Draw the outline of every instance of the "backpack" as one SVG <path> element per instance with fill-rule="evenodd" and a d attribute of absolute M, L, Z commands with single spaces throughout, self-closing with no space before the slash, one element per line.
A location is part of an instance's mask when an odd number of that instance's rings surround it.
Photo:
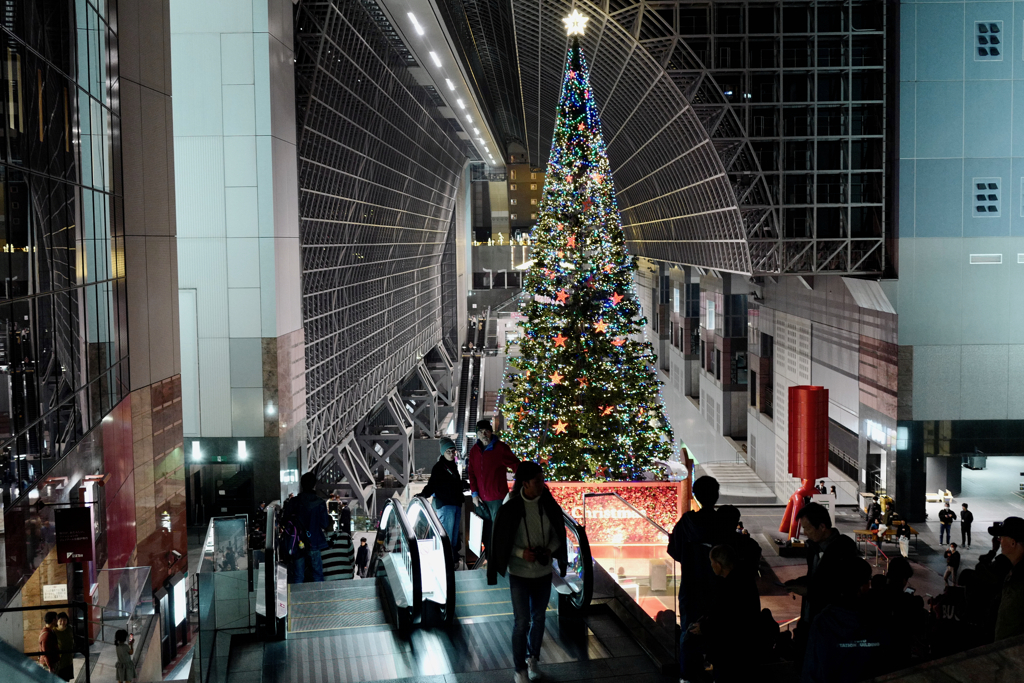
<path fill-rule="evenodd" d="M 310 536 L 309 532 L 303 523 L 299 514 L 298 499 L 292 499 L 285 503 L 282 512 L 282 518 L 278 526 L 278 546 L 285 557 L 294 558 L 306 552 Z"/>

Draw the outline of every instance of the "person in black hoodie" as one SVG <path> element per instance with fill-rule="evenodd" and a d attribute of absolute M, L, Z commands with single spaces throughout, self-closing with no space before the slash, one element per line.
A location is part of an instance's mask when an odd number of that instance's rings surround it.
<path fill-rule="evenodd" d="M 487 568 L 488 585 L 496 585 L 498 574 L 508 574 L 514 620 L 512 635 L 512 649 L 516 683 L 537 680 L 541 676 L 538 665 L 544 631 L 546 610 L 551 598 L 552 575 L 551 560 L 557 560 L 561 577 L 566 576 L 568 554 L 565 523 L 562 509 L 546 487 L 542 467 L 534 461 L 523 461 L 516 470 L 514 486 L 496 515 Z"/>
<path fill-rule="evenodd" d="M 757 590 L 755 568 L 748 563 L 734 547 L 727 545 L 717 545 L 709 552 L 709 561 L 716 577 L 712 585 L 712 597 L 707 613 L 689 628 L 689 632 L 706 640 L 705 648 L 714 666 L 714 680 L 718 683 L 741 683 L 752 679 L 754 658 L 737 656 L 736 647 L 740 643 L 747 651 L 760 652 L 760 598 Z"/>
<path fill-rule="evenodd" d="M 971 526 L 974 520 L 973 513 L 968 510 L 968 503 L 963 503 L 960 517 L 961 525 L 961 533 L 962 541 L 961 545 L 970 550 L 971 545 Z"/>
<path fill-rule="evenodd" d="M 440 455 L 433 467 L 427 484 L 419 495 L 425 498 L 434 496 L 434 507 L 437 512 L 439 520 L 449 538 L 456 564 L 460 558 L 457 551 L 459 539 L 459 526 L 465 491 L 470 486 L 462 481 L 455 458 L 457 452 L 454 441 L 444 437 L 440 441 Z"/>
<path fill-rule="evenodd" d="M 807 575 L 785 582 L 792 592 L 803 597 L 801 616 L 796 635 L 796 647 L 798 657 L 805 645 L 815 618 L 823 609 L 837 599 L 840 585 L 838 579 L 845 566 L 860 558 L 854 539 L 844 535 L 831 525 L 831 520 L 828 510 L 819 504 L 811 503 L 802 508 L 798 516 L 803 531 L 807 538 Z"/>
<path fill-rule="evenodd" d="M 357 551 L 355 562 L 357 568 L 356 573 L 356 578 L 364 578 L 369 559 L 369 550 L 367 545 L 366 538 L 360 538 L 360 545 Z"/>
<path fill-rule="evenodd" d="M 683 626 L 679 646 L 680 677 L 686 680 L 696 680 L 703 676 L 704 668 L 702 648 L 699 641 L 688 629 L 708 612 L 715 576 L 710 563 L 709 554 L 711 549 L 718 544 L 723 533 L 714 507 L 719 497 L 719 483 L 711 476 L 702 476 L 695 481 L 692 488 L 693 495 L 701 506 L 701 510 L 686 512 L 675 526 L 670 536 L 667 553 L 680 564 L 679 600 L 680 622 Z"/>

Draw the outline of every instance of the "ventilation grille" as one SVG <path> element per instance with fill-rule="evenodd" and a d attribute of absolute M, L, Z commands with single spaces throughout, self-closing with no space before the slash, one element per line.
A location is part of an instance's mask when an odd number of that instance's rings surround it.
<path fill-rule="evenodd" d="M 1002 61 L 1003 44 L 1002 21 L 975 22 L 976 29 L 975 56 L 975 61 Z"/>
<path fill-rule="evenodd" d="M 972 194 L 973 216 L 982 218 L 987 217 L 999 217 L 1001 213 L 1001 178 L 972 178 Z"/>
<path fill-rule="evenodd" d="M 970 254 L 969 261 L 971 265 L 994 265 L 1002 263 L 1002 254 Z"/>
<path fill-rule="evenodd" d="M 1018 253 L 1017 258 L 1017 263 L 1020 264 L 1024 264 L 1024 253 Z"/>

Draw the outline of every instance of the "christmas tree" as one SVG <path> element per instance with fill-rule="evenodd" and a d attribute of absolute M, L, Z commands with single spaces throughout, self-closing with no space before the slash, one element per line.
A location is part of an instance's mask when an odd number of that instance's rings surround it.
<path fill-rule="evenodd" d="M 627 253 L 597 109 L 579 39 L 585 19 L 576 12 L 565 21 L 573 40 L 568 55 L 538 221 L 532 236 L 532 261 L 523 288 L 532 296 L 523 309 L 526 320 L 517 358 L 509 346 L 510 371 L 502 387 L 501 410 L 507 425 L 504 437 L 518 457 L 538 460 L 545 468 L 548 479 L 581 481 L 636 480 L 658 459 L 670 458 L 672 433 L 664 414 L 652 345 L 643 338 L 644 318 L 632 284 L 637 261 Z"/>

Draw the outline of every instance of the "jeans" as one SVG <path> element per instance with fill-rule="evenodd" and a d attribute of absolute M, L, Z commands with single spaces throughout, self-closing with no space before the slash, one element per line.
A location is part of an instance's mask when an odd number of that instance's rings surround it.
<path fill-rule="evenodd" d="M 940 544 L 949 544 L 951 541 L 951 523 L 949 524 L 940 524 Z M 945 540 L 943 542 L 943 536 L 945 536 Z"/>
<path fill-rule="evenodd" d="M 503 500 L 486 501 L 480 498 L 480 504 L 476 509 L 477 511 L 484 520 L 483 535 L 482 541 L 485 547 L 489 545 L 493 528 L 493 523 L 502 504 Z"/>
<path fill-rule="evenodd" d="M 461 506 L 451 505 L 445 505 L 440 507 L 436 508 L 437 515 L 441 524 L 450 540 L 453 556 L 458 556 L 457 552 L 459 537 L 459 526 L 461 514 Z"/>
<path fill-rule="evenodd" d="M 306 560 L 309 559 L 313 576 L 313 582 L 324 582 L 324 577 L 321 551 L 318 549 L 311 549 L 306 556 L 301 554 L 294 558 L 291 567 L 293 574 L 291 583 L 303 583 L 305 579 Z"/>
<path fill-rule="evenodd" d="M 539 658 L 545 626 L 546 611 L 551 597 L 552 575 L 549 573 L 539 578 L 524 578 L 509 573 L 509 580 L 512 606 L 514 617 L 514 625 L 512 633 L 512 652 L 515 671 L 519 672 L 527 670 L 527 656 Z"/>
<path fill-rule="evenodd" d="M 962 524 L 961 526 L 962 546 L 971 546 L 971 524 Z"/>
<path fill-rule="evenodd" d="M 682 613 L 681 618 L 682 630 L 679 643 L 679 662 L 680 678 L 687 680 L 696 680 L 704 674 L 704 649 L 702 639 L 687 631 L 693 622 L 688 622 L 686 614 Z"/>

